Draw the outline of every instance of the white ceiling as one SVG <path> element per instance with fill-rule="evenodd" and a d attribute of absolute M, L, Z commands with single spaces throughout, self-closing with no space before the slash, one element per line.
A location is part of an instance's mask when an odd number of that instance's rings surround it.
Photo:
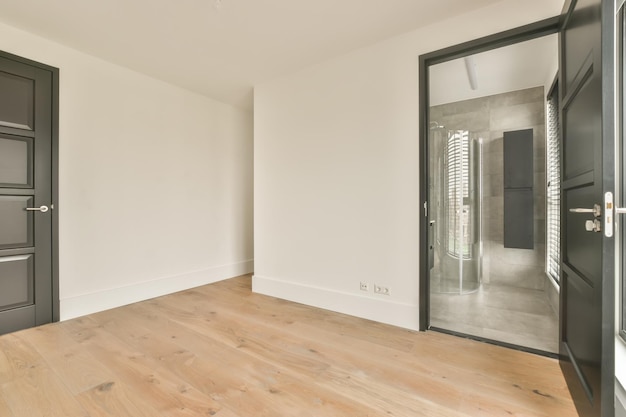
<path fill-rule="evenodd" d="M 483 7 L 498 0 L 178 0 L 0 0 L 0 21 L 160 79 L 240 107 L 250 108 L 252 104 L 252 86 L 259 83 L 396 35 L 401 34 L 451 16 Z"/>
<path fill-rule="evenodd" d="M 556 74 L 558 66 L 558 35 L 552 35 L 473 55 L 476 72 L 477 90 L 471 90 L 465 65 L 463 58 L 432 66 L 429 73 L 430 81 L 430 105 L 437 105 L 540 86 L 550 86 Z"/>

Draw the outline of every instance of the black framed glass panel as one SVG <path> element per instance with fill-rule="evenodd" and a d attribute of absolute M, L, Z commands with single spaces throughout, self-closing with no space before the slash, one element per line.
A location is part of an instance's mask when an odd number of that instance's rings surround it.
<path fill-rule="evenodd" d="M 619 11 L 619 35 L 617 38 L 619 55 L 618 59 L 619 89 L 619 107 L 620 105 L 618 124 L 619 122 L 619 136 L 618 141 L 620 148 L 618 155 L 618 183 L 620 188 L 619 207 L 626 207 L 626 171 L 624 168 L 624 161 L 626 161 L 626 144 L 624 140 L 624 122 L 626 119 L 626 106 L 624 90 L 626 86 L 626 20 L 624 12 L 624 5 Z M 625 341 L 626 339 L 626 251 L 626 216 L 622 215 L 619 224 L 620 248 L 621 246 L 619 263 L 620 285 L 621 290 L 619 303 L 620 313 L 620 334 Z"/>

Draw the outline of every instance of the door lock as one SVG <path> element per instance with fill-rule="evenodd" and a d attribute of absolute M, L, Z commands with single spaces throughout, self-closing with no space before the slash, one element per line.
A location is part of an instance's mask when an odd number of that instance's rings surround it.
<path fill-rule="evenodd" d="M 586 220 L 585 225 L 586 231 L 591 232 L 601 232 L 602 227 L 602 223 L 597 219 L 592 219 L 594 220 Z"/>
<path fill-rule="evenodd" d="M 602 232 L 602 223 L 599 219 L 602 215 L 602 206 L 599 204 L 594 204 L 593 208 L 570 208 L 568 212 L 575 213 L 589 213 L 593 214 L 594 218 L 593 220 L 587 220 L 585 223 L 585 227 L 586 231 L 591 232 Z"/>

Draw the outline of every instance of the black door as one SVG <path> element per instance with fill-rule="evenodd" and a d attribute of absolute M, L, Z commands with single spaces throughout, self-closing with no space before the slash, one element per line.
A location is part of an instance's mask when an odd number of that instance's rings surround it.
<path fill-rule="evenodd" d="M 612 309 L 612 290 L 609 284 L 613 279 L 610 273 L 612 262 L 611 250 L 612 238 L 604 237 L 605 215 L 612 216 L 604 207 L 604 189 L 612 186 L 612 179 L 605 168 L 609 165 L 605 155 L 607 148 L 612 146 L 611 133 L 607 128 L 611 110 L 607 105 L 613 92 L 606 90 L 603 98 L 603 83 L 612 60 L 606 58 L 614 52 L 609 48 L 603 52 L 603 42 L 613 42 L 603 36 L 602 13 L 610 1 L 592 0 L 572 0 L 568 5 L 568 10 L 560 36 L 561 117 L 563 138 L 562 191 L 562 260 L 560 329 L 561 345 L 560 351 L 562 368 L 581 417 L 612 416 L 613 353 L 612 317 L 614 310 L 607 316 L 607 311 Z"/>
<path fill-rule="evenodd" d="M 55 305 L 53 301 L 52 207 L 52 192 L 53 72 L 0 55 L 0 334 L 51 322 Z"/>

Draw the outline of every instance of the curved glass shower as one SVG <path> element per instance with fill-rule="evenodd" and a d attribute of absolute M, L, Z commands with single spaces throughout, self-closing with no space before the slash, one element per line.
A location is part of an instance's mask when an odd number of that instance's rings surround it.
<path fill-rule="evenodd" d="M 481 283 L 482 269 L 482 242 L 481 223 L 482 211 L 481 198 L 482 140 L 467 130 L 447 130 L 435 122 L 430 131 L 430 198 L 429 229 L 430 265 L 430 284 L 432 292 L 464 294 L 477 291 Z"/>

